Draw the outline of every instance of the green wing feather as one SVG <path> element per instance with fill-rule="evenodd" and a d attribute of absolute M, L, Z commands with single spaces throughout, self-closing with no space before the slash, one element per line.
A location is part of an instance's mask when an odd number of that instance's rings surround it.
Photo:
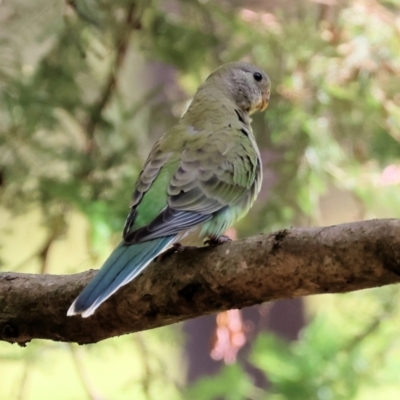
<path fill-rule="evenodd" d="M 179 164 L 179 159 L 174 151 L 164 151 L 163 146 L 165 139 L 163 136 L 153 147 L 136 182 L 132 196 L 131 209 L 124 226 L 123 235 L 124 238 L 132 232 L 150 224 L 161 212 L 167 206 L 168 198 L 167 188 Z"/>

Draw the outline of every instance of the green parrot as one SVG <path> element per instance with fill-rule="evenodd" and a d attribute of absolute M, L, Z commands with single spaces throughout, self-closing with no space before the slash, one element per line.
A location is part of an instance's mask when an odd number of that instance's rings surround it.
<path fill-rule="evenodd" d="M 223 65 L 213 72 L 198 89 L 187 111 L 177 124 L 163 135 L 154 145 L 137 180 L 132 197 L 130 212 L 125 222 L 122 241 L 112 253 L 90 283 L 84 289 L 69 308 L 67 316 L 79 314 L 88 318 L 107 299 L 121 287 L 134 279 L 155 258 L 187 237 L 194 235 L 200 238 L 208 238 L 217 243 L 226 229 L 247 213 L 260 191 L 262 179 L 262 167 L 260 155 L 250 124 L 250 115 L 257 110 L 262 111 L 267 107 L 270 95 L 270 79 L 262 69 L 244 62 L 231 62 Z"/>

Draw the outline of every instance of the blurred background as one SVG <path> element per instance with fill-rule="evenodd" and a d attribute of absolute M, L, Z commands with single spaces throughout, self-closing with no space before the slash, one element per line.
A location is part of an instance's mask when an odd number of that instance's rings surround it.
<path fill-rule="evenodd" d="M 134 182 L 154 141 L 181 116 L 199 84 L 220 64 L 234 60 L 250 60 L 265 69 L 271 77 L 273 90 L 268 112 L 254 116 L 253 125 L 264 162 L 263 190 L 250 214 L 229 232 L 235 238 L 293 226 L 327 225 L 372 218 L 400 217 L 400 0 L 337 0 L 167 0 L 96 0 L 0 0 L 0 271 L 63 274 L 98 268 L 119 239 Z M 82 346 L 36 340 L 24 348 L 0 342 L 0 400 L 72 399 L 273 400 L 396 399 L 400 391 L 400 334 L 399 289 L 395 286 L 342 295 L 327 295 L 283 301 L 201 318 L 184 323 Z"/>

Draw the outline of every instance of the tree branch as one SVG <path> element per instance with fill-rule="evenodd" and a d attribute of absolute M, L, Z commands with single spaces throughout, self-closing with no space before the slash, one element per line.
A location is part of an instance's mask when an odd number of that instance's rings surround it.
<path fill-rule="evenodd" d="M 400 282 L 400 220 L 387 219 L 360 222 L 320 228 L 294 228 L 267 235 L 261 235 L 215 247 L 206 247 L 173 255 L 161 262 L 155 261 L 133 282 L 120 290 L 101 306 L 94 316 L 87 319 L 66 316 L 66 311 L 73 300 L 93 275 L 94 271 L 66 276 L 0 273 L 0 340 L 23 345 L 32 339 L 39 338 L 69 342 L 92 343 L 115 336 L 162 326 L 218 311 L 249 306 L 267 301 L 321 293 L 340 293 Z"/>

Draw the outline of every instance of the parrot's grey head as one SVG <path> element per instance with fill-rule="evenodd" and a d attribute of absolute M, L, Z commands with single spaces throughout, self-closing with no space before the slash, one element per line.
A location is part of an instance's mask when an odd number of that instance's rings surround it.
<path fill-rule="evenodd" d="M 271 84 L 268 75 L 260 68 L 245 62 L 232 62 L 223 65 L 213 72 L 207 79 L 205 83 L 206 85 L 210 84 L 221 90 L 225 94 L 231 98 L 242 110 L 250 114 L 258 110 L 263 111 L 268 106 L 270 95 L 270 88 Z"/>

